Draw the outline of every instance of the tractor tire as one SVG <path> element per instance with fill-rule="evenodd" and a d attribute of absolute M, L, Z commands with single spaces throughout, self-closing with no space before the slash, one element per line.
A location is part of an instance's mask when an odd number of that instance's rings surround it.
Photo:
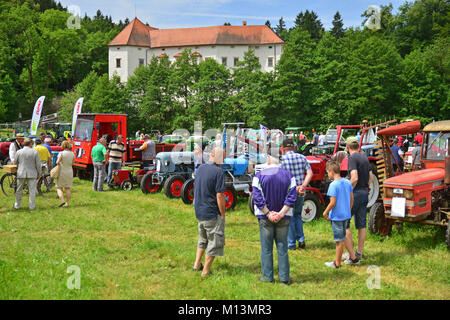
<path fill-rule="evenodd" d="M 132 184 L 131 180 L 126 180 L 121 183 L 120 188 L 125 191 L 131 191 L 133 188 L 133 182 Z"/>
<path fill-rule="evenodd" d="M 254 206 L 253 197 L 253 193 L 251 193 L 248 200 L 248 206 L 250 211 L 253 216 L 254 214 Z"/>
<path fill-rule="evenodd" d="M 368 222 L 369 232 L 373 234 L 378 234 L 383 236 L 387 236 L 391 234 L 392 228 L 392 224 L 385 216 L 384 207 L 382 202 L 376 202 L 370 209 Z"/>
<path fill-rule="evenodd" d="M 194 199 L 194 179 L 190 179 L 186 181 L 185 182 L 182 187 L 181 192 L 181 197 L 183 201 L 183 203 L 188 204 L 192 204 Z"/>
<path fill-rule="evenodd" d="M 185 181 L 184 177 L 180 175 L 173 175 L 168 178 L 164 184 L 164 192 L 168 198 L 181 198 L 182 194 L 182 188 Z"/>
<path fill-rule="evenodd" d="M 142 178 L 140 186 L 141 190 L 144 194 L 155 193 L 157 193 L 161 191 L 161 186 L 159 183 L 155 183 L 155 181 L 152 181 L 153 176 L 153 172 L 148 172 L 150 173 L 145 174 Z"/>
<path fill-rule="evenodd" d="M 367 206 L 367 208 L 371 208 L 377 201 L 379 197 L 380 193 L 380 189 L 379 182 L 377 176 L 374 172 L 373 177 L 373 179 L 372 184 L 369 185 L 370 189 L 369 194 L 369 198 Z"/>
<path fill-rule="evenodd" d="M 225 205 L 226 211 L 232 210 L 235 208 L 237 200 L 237 193 L 233 186 L 227 188 L 225 192 Z"/>
<path fill-rule="evenodd" d="M 450 224 L 449 220 L 447 225 L 446 232 L 446 241 L 447 249 L 449 249 L 450 251 Z"/>
<path fill-rule="evenodd" d="M 308 192 L 305 196 L 302 211 L 302 221 L 305 222 L 310 222 L 316 219 L 320 218 L 323 212 L 323 207 L 320 200 L 319 196 L 316 194 Z"/>

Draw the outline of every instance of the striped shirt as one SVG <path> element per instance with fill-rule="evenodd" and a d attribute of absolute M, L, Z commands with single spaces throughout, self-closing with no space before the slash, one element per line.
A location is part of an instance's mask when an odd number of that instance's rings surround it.
<path fill-rule="evenodd" d="M 310 165 L 307 160 L 305 156 L 291 151 L 282 156 L 282 161 L 281 168 L 288 170 L 296 180 L 297 186 L 301 186 L 303 184 L 307 171 L 311 169 Z"/>
<path fill-rule="evenodd" d="M 118 143 L 114 140 L 112 140 L 109 145 L 108 147 L 109 157 L 109 162 L 122 162 L 122 159 L 123 155 L 126 151 L 125 144 L 123 143 Z"/>

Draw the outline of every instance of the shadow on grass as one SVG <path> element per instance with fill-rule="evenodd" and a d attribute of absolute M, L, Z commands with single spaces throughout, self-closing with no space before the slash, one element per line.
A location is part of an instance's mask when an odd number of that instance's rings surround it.
<path fill-rule="evenodd" d="M 300 283 L 304 283 L 309 282 L 318 283 L 332 281 L 348 279 L 349 278 L 357 276 L 350 271 L 342 270 L 329 269 L 329 271 L 319 271 L 307 273 L 302 273 L 301 271 L 297 271 L 291 272 L 291 276 L 295 282 Z M 328 268 L 325 265 L 324 268 Z"/>

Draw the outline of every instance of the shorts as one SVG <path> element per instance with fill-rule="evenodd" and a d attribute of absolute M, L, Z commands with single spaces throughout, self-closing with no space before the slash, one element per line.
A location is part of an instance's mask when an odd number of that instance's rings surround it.
<path fill-rule="evenodd" d="M 346 235 L 346 227 L 350 222 L 350 220 L 346 220 L 342 221 L 331 221 L 331 224 L 333 233 L 334 241 L 337 242 L 341 242 L 345 239 Z"/>
<path fill-rule="evenodd" d="M 206 250 L 206 254 L 210 256 L 223 256 L 224 250 L 225 240 L 225 236 L 224 232 L 225 228 L 225 219 L 219 216 L 217 219 L 204 221 L 199 221 L 198 226 L 198 230 L 199 238 L 197 248 L 201 249 Z"/>
<path fill-rule="evenodd" d="M 369 193 L 368 190 L 362 189 L 353 191 L 354 197 L 354 201 L 353 206 L 351 210 L 352 217 L 354 217 L 355 225 L 356 229 L 362 229 L 366 228 L 366 224 L 368 197 Z M 348 220 L 347 229 L 350 229 L 350 220 Z"/>

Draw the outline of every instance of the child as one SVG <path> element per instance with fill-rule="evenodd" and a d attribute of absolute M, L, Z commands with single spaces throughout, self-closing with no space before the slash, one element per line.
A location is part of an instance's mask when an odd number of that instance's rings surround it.
<path fill-rule="evenodd" d="M 351 208 L 353 205 L 353 187 L 349 180 L 341 178 L 340 171 L 340 167 L 338 163 L 334 161 L 328 161 L 326 167 L 327 175 L 334 181 L 330 184 L 327 195 L 330 197 L 330 202 L 323 214 L 324 218 L 331 221 L 334 239 L 336 243 L 336 260 L 331 262 L 326 262 L 325 265 L 334 268 L 340 268 L 344 245 L 344 240 L 346 236 L 346 227 L 348 222 L 351 218 Z"/>

